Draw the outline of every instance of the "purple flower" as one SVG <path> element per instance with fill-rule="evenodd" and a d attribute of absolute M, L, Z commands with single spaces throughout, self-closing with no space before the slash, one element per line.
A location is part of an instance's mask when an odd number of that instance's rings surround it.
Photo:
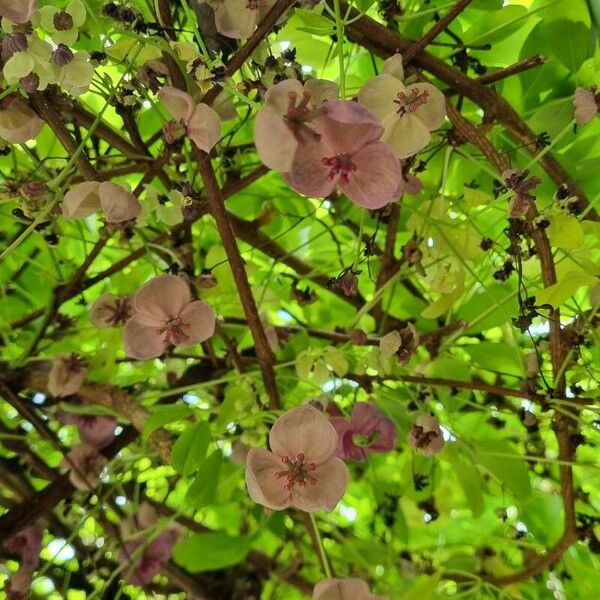
<path fill-rule="evenodd" d="M 104 448 L 110 444 L 114 440 L 117 421 L 114 417 L 90 415 L 83 415 L 61 411 L 57 416 L 58 420 L 65 424 L 78 426 L 80 437 L 82 442 L 94 447 L 99 450 Z"/>
<path fill-rule="evenodd" d="M 337 454 L 340 458 L 347 460 L 364 461 L 371 452 L 383 453 L 393 450 L 396 444 L 397 432 L 395 424 L 381 413 L 377 405 L 371 402 L 361 402 L 354 405 L 351 420 L 341 417 L 332 417 L 331 422 L 338 433 L 339 439 Z"/>
<path fill-rule="evenodd" d="M 39 563 L 39 555 L 41 546 L 42 534 L 42 530 L 38 525 L 33 524 L 20 531 L 16 534 L 9 538 L 4 543 L 4 548 L 9 552 L 18 556 L 21 562 L 21 566 L 25 568 L 35 569 Z"/>

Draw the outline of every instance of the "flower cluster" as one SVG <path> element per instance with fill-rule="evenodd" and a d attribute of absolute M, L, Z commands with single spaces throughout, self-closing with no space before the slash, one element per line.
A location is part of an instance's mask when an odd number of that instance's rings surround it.
<path fill-rule="evenodd" d="M 6 34 L 2 42 L 1 59 L 4 64 L 2 72 L 8 84 L 20 84 L 23 89 L 30 93 L 46 89 L 49 84 L 61 85 L 69 94 L 79 95 L 88 90 L 94 71 L 88 52 L 74 50 L 70 47 L 76 42 L 79 36 L 79 28 L 85 23 L 87 15 L 85 7 L 81 0 L 71 0 L 63 10 L 52 6 L 44 6 L 38 12 L 36 0 L 24 0 L 18 3 L 11 0 L 3 0 L 0 6 L 0 15 L 5 17 L 2 26 Z M 44 29 L 50 40 L 40 37 L 37 32 L 40 27 Z"/>
<path fill-rule="evenodd" d="M 291 187 L 300 193 L 312 197 L 328 197 L 338 188 L 354 203 L 365 208 L 377 209 L 397 200 L 406 190 L 410 193 L 419 192 L 419 187 L 413 177 L 403 175 L 401 159 L 406 159 L 424 148 L 431 139 L 431 132 L 441 125 L 445 117 L 445 99 L 443 94 L 429 83 L 403 84 L 402 56 L 396 55 L 385 62 L 383 73 L 364 86 L 358 97 L 359 102 L 339 101 L 336 84 L 322 80 L 312 80 L 303 85 L 297 80 L 286 80 L 276 84 L 265 94 L 265 105 L 258 113 L 255 120 L 255 142 L 257 151 L 264 165 L 280 172 Z"/>

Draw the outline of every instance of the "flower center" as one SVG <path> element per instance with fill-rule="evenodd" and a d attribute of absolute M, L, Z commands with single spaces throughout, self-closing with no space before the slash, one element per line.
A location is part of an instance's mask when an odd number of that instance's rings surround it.
<path fill-rule="evenodd" d="M 69 47 L 63 44 L 59 44 L 56 49 L 52 53 L 52 58 L 55 63 L 59 66 L 63 67 L 70 63 L 74 59 L 74 55 Z"/>
<path fill-rule="evenodd" d="M 376 430 L 371 433 L 367 435 L 359 434 L 354 434 L 352 437 L 352 441 L 355 446 L 362 447 L 368 447 L 372 445 L 377 441 L 380 436 L 380 430 Z"/>
<path fill-rule="evenodd" d="M 249 10 L 258 10 L 260 2 L 260 0 L 247 0 L 246 7 Z"/>
<path fill-rule="evenodd" d="M 73 19 L 71 15 L 65 11 L 60 11 L 54 15 L 53 24 L 57 31 L 66 31 L 72 29 L 74 24 Z"/>
<path fill-rule="evenodd" d="M 401 117 L 408 113 L 414 112 L 418 107 L 427 103 L 429 95 L 429 92 L 425 90 L 420 95 L 417 88 L 413 88 L 408 96 L 405 92 L 398 92 L 397 97 L 393 102 L 399 105 L 397 113 Z"/>
<path fill-rule="evenodd" d="M 301 453 L 297 455 L 296 460 L 292 460 L 286 456 L 282 456 L 282 462 L 287 466 L 287 470 L 278 472 L 275 475 L 276 479 L 286 478 L 287 482 L 284 489 L 291 492 L 296 484 L 301 487 L 305 487 L 307 483 L 316 484 L 317 479 L 308 473 L 311 471 L 316 471 L 316 463 L 305 463 L 305 455 Z"/>
<path fill-rule="evenodd" d="M 108 324 L 115 326 L 120 323 L 124 323 L 128 320 L 132 313 L 131 304 L 128 298 L 124 298 L 115 300 L 115 304 L 112 315 L 108 320 Z"/>
<path fill-rule="evenodd" d="M 291 130 L 294 137 L 299 144 L 303 144 L 306 138 L 318 141 L 321 136 L 307 125 L 307 121 L 309 121 L 317 114 L 316 111 L 311 111 L 308 106 L 311 99 L 311 93 L 304 91 L 298 103 L 298 95 L 295 91 L 288 94 L 288 107 L 287 112 L 284 118 Z"/>
<path fill-rule="evenodd" d="M 414 425 L 412 429 L 412 436 L 415 440 L 417 448 L 427 448 L 431 443 L 435 439 L 439 436 L 439 433 L 435 431 L 429 431 L 425 432 L 422 426 Z"/>
<path fill-rule="evenodd" d="M 182 321 L 181 317 L 170 317 L 167 321 L 164 328 L 160 329 L 158 333 L 164 334 L 163 342 L 177 345 L 183 344 L 189 339 L 189 335 L 184 331 L 190 328 L 189 324 Z"/>
<path fill-rule="evenodd" d="M 357 168 L 349 156 L 343 154 L 339 154 L 330 158 L 322 158 L 321 163 L 325 166 L 331 167 L 327 176 L 328 180 L 333 181 L 338 176 L 342 184 L 349 184 L 349 174 L 357 170 Z"/>

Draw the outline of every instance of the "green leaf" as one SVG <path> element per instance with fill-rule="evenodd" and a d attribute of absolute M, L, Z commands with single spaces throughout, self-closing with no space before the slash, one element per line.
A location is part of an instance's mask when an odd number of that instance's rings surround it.
<path fill-rule="evenodd" d="M 219 477 L 223 461 L 223 457 L 220 450 L 215 450 L 206 459 L 200 467 L 186 494 L 185 499 L 186 503 L 191 507 L 197 509 L 207 505 L 211 504 L 215 501 Z"/>
<path fill-rule="evenodd" d="M 158 406 L 151 409 L 151 413 L 146 420 L 142 435 L 142 439 L 147 439 L 150 434 L 157 429 L 167 424 L 185 419 L 190 416 L 193 412 L 189 406 L 181 404 L 173 404 L 175 405 Z"/>
<path fill-rule="evenodd" d="M 538 305 L 543 304 L 549 304 L 555 307 L 559 307 L 583 286 L 587 286 L 593 284 L 596 280 L 594 276 L 584 272 L 569 271 L 563 278 L 555 284 L 548 287 L 539 292 L 536 296 Z"/>
<path fill-rule="evenodd" d="M 448 443 L 445 446 L 440 458 L 447 461 L 452 467 L 453 472 L 456 476 L 464 493 L 468 504 L 475 518 L 479 517 L 483 512 L 485 508 L 485 504 L 482 490 L 483 486 L 482 477 L 469 456 L 460 451 L 456 443 Z"/>
<path fill-rule="evenodd" d="M 297 30 L 319 36 L 327 36 L 332 34 L 335 29 L 335 24 L 329 19 L 323 15 L 315 12 L 302 9 L 295 9 L 295 14 L 303 24 L 305 26 L 297 27 Z"/>
<path fill-rule="evenodd" d="M 303 352 L 297 357 L 295 365 L 296 373 L 299 379 L 306 381 L 309 377 L 313 367 L 313 358 L 309 352 Z"/>
<path fill-rule="evenodd" d="M 494 43 L 505 39 L 524 25 L 527 14 L 527 10 L 525 7 L 516 5 L 509 5 L 500 10 L 496 11 L 488 15 L 483 19 L 478 19 L 472 27 L 464 34 L 463 39 L 465 43 L 471 44 Z"/>
<path fill-rule="evenodd" d="M 173 446 L 172 457 L 172 462 L 175 469 L 181 474 L 185 476 L 190 474 L 198 468 L 200 464 L 204 461 L 210 440 L 210 428 L 208 424 L 204 422 L 199 422 L 188 427 L 180 436 Z"/>
<path fill-rule="evenodd" d="M 251 546 L 253 538 L 248 536 L 232 536 L 222 533 L 203 533 L 192 535 L 181 542 L 175 547 L 173 554 L 175 562 L 183 567 L 191 573 L 198 573 L 206 571 L 216 571 L 239 563 L 244 560 Z"/>
<path fill-rule="evenodd" d="M 348 362 L 343 351 L 337 348 L 329 347 L 324 352 L 324 358 L 327 363 L 339 377 L 345 376 L 348 371 Z"/>
<path fill-rule="evenodd" d="M 463 350 L 470 356 L 474 363 L 485 369 L 492 371 L 499 371 L 518 376 L 522 374 L 523 368 L 519 351 L 517 347 L 504 343 L 480 342 L 475 344 L 462 346 Z"/>
<path fill-rule="evenodd" d="M 500 440 L 480 440 L 474 442 L 477 462 L 493 475 L 499 482 L 507 488 L 520 500 L 526 499 L 531 493 L 531 487 L 528 469 L 525 462 L 508 442 Z"/>

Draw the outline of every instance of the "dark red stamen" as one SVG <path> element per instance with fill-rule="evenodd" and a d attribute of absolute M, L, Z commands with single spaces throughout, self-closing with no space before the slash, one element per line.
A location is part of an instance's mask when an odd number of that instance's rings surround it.
<path fill-rule="evenodd" d="M 315 463 L 305 463 L 305 455 L 301 453 L 297 455 L 296 460 L 291 460 L 288 456 L 283 456 L 281 460 L 288 467 L 287 470 L 278 472 L 274 475 L 276 479 L 281 479 L 285 478 L 288 482 L 283 486 L 287 491 L 291 492 L 296 484 L 300 487 L 305 487 L 307 483 L 313 484 L 317 484 L 317 479 L 308 473 L 317 469 Z"/>
<path fill-rule="evenodd" d="M 328 180 L 333 181 L 338 176 L 342 184 L 349 184 L 349 174 L 356 171 L 357 168 L 348 155 L 339 154 L 330 158 L 322 158 L 321 163 L 325 166 L 331 167 L 327 177 Z"/>
<path fill-rule="evenodd" d="M 163 341 L 168 344 L 180 345 L 188 341 L 190 336 L 184 331 L 190 328 L 189 323 L 184 323 L 180 317 L 170 317 L 166 323 L 164 328 L 160 329 L 158 333 L 164 334 Z"/>

